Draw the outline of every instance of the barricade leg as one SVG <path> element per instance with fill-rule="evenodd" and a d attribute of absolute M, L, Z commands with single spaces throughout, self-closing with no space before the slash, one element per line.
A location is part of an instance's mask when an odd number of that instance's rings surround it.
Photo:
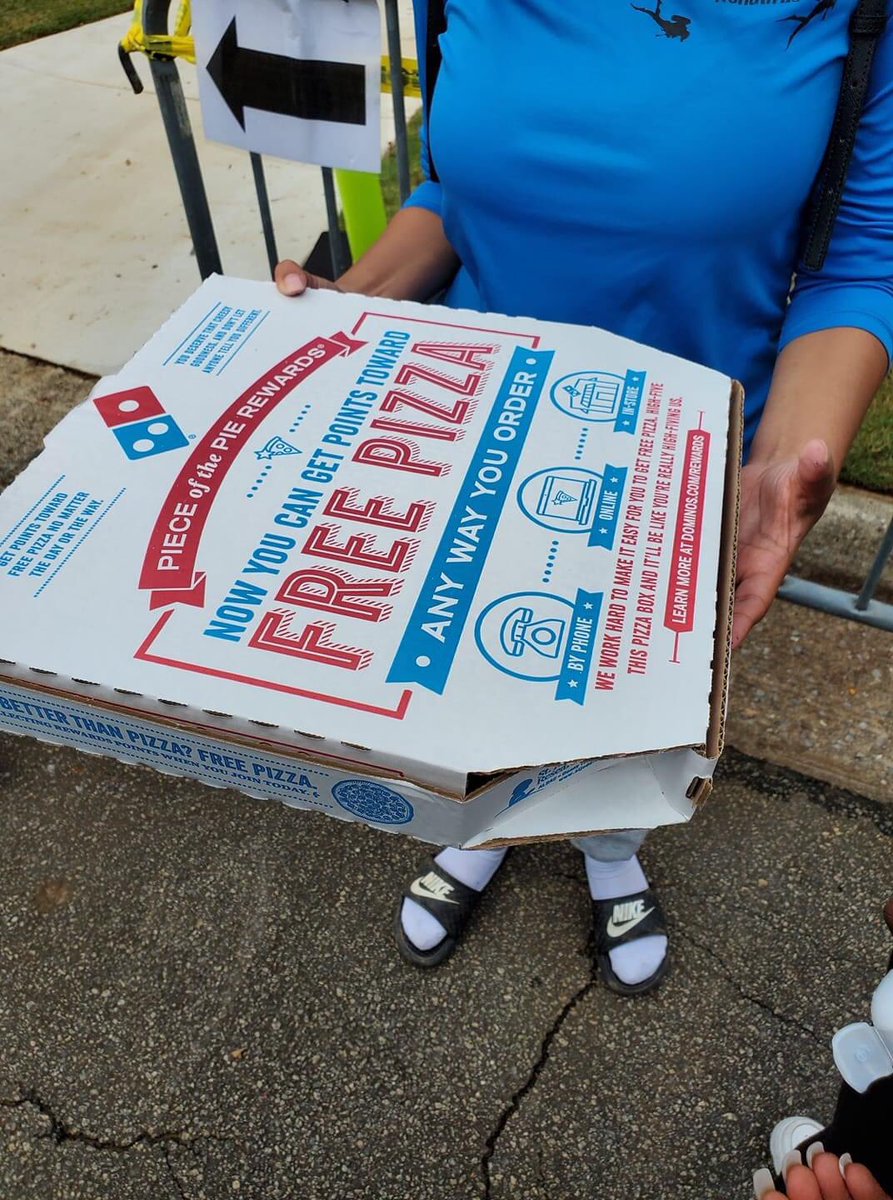
<path fill-rule="evenodd" d="M 856 601 L 856 609 L 860 611 L 867 610 L 884 570 L 893 555 L 893 517 L 890 522 L 879 549 L 862 589 Z"/>
<path fill-rule="evenodd" d="M 201 170 L 176 64 L 173 60 L 153 57 L 149 60 L 161 112 L 199 270 L 202 280 L 213 273 L 222 273 L 222 267 Z"/>
<path fill-rule="evenodd" d="M 261 155 L 250 151 L 250 158 L 260 214 L 265 244 L 271 276 L 273 276 L 277 262 L 279 261 L 268 194 Z"/>
<path fill-rule="evenodd" d="M 404 98 L 404 89 L 402 67 L 402 50 L 400 38 L 399 13 L 397 0 L 385 0 L 386 27 L 387 33 L 396 144 L 399 189 L 401 202 L 405 202 L 410 193 L 410 169 Z"/>

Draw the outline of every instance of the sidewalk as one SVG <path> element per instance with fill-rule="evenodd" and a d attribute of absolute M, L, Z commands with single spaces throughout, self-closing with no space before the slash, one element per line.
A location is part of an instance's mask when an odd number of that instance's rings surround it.
<path fill-rule="evenodd" d="M 867 1016 L 867 998 L 883 972 L 887 940 L 878 909 L 890 886 L 893 809 L 730 752 L 714 799 L 689 827 L 660 831 L 650 839 L 645 859 L 671 919 L 674 972 L 654 997 L 624 1002 L 593 982 L 586 946 L 589 915 L 582 863 L 569 845 L 550 844 L 517 850 L 455 959 L 430 977 L 400 963 L 388 932 L 398 887 L 418 862 L 419 847 L 402 839 L 26 741 L 2 737 L 0 909 L 4 927 L 0 1016 L 0 1192 L 6 1200 L 309 1200 L 613 1200 L 649 1196 L 688 1200 L 746 1200 L 750 1168 L 765 1160 L 766 1135 L 776 1119 L 794 1110 L 829 1115 L 836 1088 L 828 1041 L 837 1026 Z"/>
<path fill-rule="evenodd" d="M 132 20 L 127 13 L 0 52 L 0 108 L 10 116 L 4 127 L 4 169 L 0 175 L 0 256 L 3 286 L 0 301 L 0 347 L 99 375 L 118 370 L 200 282 L 147 61 L 138 54 L 133 58 L 147 91 L 134 96 L 117 59 L 117 44 Z M 183 62 L 180 71 L 225 272 L 238 276 L 266 279 L 269 274 L 248 154 L 203 139 L 195 69 Z M 264 164 L 280 255 L 305 259 L 327 223 L 319 168 L 265 157 Z M 401 31 L 406 53 L 412 55 L 411 2 L 401 0 Z M 390 97 L 382 96 L 382 148 L 394 138 Z"/>

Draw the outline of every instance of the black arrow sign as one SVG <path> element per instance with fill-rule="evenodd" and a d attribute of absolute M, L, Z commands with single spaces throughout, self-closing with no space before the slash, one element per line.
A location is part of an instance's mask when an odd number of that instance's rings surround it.
<path fill-rule="evenodd" d="M 347 124 L 363 125 L 366 121 L 365 67 L 359 64 L 310 59 L 297 59 L 243 47 L 238 44 L 236 21 L 234 16 L 207 65 L 207 71 L 241 127 L 245 129 L 244 109 L 252 108 L 285 116 Z"/>

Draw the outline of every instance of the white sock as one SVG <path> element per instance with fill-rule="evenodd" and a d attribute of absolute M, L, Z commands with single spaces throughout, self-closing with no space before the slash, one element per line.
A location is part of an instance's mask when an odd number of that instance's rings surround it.
<path fill-rule="evenodd" d="M 456 879 L 478 891 L 483 891 L 504 859 L 507 851 L 503 849 L 489 850 L 461 850 L 447 847 L 435 856 L 435 862 Z M 430 950 L 446 937 L 446 930 L 435 917 L 413 900 L 405 897 L 401 912 L 401 923 L 408 940 L 420 951 Z"/>
<path fill-rule="evenodd" d="M 591 896 L 597 900 L 606 900 L 643 891 L 648 887 L 648 882 L 635 855 L 629 859 L 617 862 L 601 862 L 584 855 Z M 667 952 L 667 938 L 663 935 L 650 935 L 617 947 L 610 951 L 609 956 L 612 968 L 623 982 L 632 985 L 642 982 L 654 974 Z"/>

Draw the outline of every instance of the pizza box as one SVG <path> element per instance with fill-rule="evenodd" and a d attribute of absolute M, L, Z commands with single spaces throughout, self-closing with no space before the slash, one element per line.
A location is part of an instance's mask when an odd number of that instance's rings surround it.
<path fill-rule="evenodd" d="M 598 330 L 320 291 L 286 300 L 268 284 L 212 276 L 118 374 L 107 378 L 46 437 L 45 448 L 0 499 L 0 728 L 443 844 L 475 846 L 685 821 L 705 797 L 721 746 L 726 695 L 741 426 L 741 387 L 713 371 Z"/>

